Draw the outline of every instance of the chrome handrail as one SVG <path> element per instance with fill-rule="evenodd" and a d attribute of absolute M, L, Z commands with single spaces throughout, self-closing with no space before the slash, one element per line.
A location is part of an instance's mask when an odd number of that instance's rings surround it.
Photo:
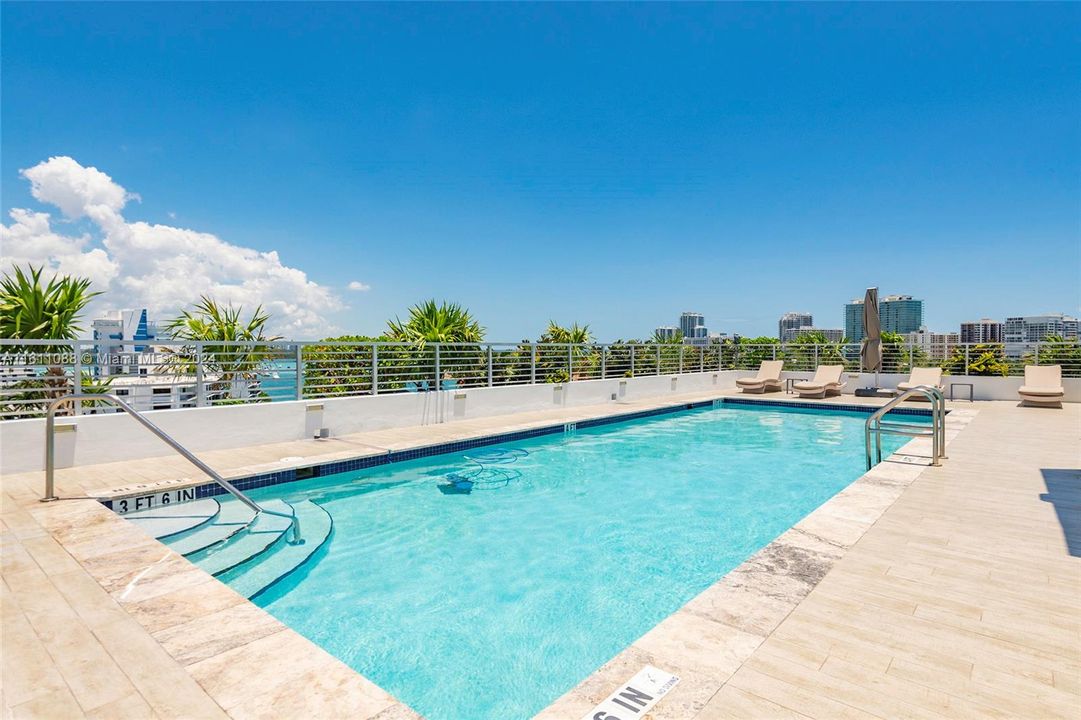
<path fill-rule="evenodd" d="M 906 425 L 886 426 L 884 431 L 913 437 L 930 435 L 932 439 L 932 466 L 940 466 L 940 459 L 946 458 L 945 449 L 945 399 L 943 394 L 938 388 L 927 385 L 919 385 L 906 390 L 871 414 L 865 422 L 865 448 L 867 468 L 869 470 L 876 464 L 882 462 L 881 436 L 883 431 L 882 419 L 885 415 L 910 397 L 920 395 L 928 399 L 932 407 L 932 426 L 929 433 L 902 429 Z M 875 457 L 872 457 L 871 442 L 872 431 L 875 435 L 876 443 Z"/>
<path fill-rule="evenodd" d="M 54 431 L 56 410 L 63 404 L 79 402 L 85 400 L 106 401 L 125 412 L 202 471 L 256 514 L 263 513 L 289 519 L 291 532 L 290 544 L 299 544 L 303 542 L 298 519 L 295 514 L 289 514 L 264 508 L 246 495 L 186 448 L 128 404 L 114 395 L 102 393 L 75 393 L 53 400 L 49 405 L 46 418 L 45 466 L 46 478 L 45 494 L 41 501 L 46 502 L 60 499 L 55 493 L 55 442 Z"/>

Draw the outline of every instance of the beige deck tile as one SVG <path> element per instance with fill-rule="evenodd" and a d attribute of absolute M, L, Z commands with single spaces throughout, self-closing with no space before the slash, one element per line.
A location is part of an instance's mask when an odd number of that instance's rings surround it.
<path fill-rule="evenodd" d="M 954 674 L 940 672 L 935 668 L 897 659 L 891 666 L 887 673 L 946 693 L 955 698 L 959 707 L 975 706 L 980 709 L 985 717 L 1001 718 L 1005 720 L 1016 720 L 1020 718 L 1030 718 L 1043 720 L 1076 718 L 1076 702 L 1066 706 L 1056 706 L 1029 697 L 1019 696 L 1008 689 L 977 683 Z"/>
<path fill-rule="evenodd" d="M 5 509 L 4 513 L 0 516 L 6 529 L 12 533 L 15 537 L 21 540 L 42 536 L 46 534 L 44 530 L 27 511 L 13 506 L 10 510 Z"/>
<path fill-rule="evenodd" d="M 135 693 L 101 707 L 86 714 L 87 720 L 154 720 L 158 717 L 141 695 Z"/>
<path fill-rule="evenodd" d="M 0 569 L 5 577 L 9 574 L 24 572 L 38 567 L 32 557 L 18 541 L 13 539 L 4 543 L 3 547 L 0 547 Z"/>
<path fill-rule="evenodd" d="M 282 685 L 312 671 L 332 671 L 339 662 L 291 631 L 282 631 L 187 666 L 190 673 L 224 708 L 231 709 L 245 702 L 253 702 Z"/>
<path fill-rule="evenodd" d="M 262 718 L 349 718 L 353 720 L 365 720 L 376 717 L 383 711 L 397 704 L 393 697 L 375 685 L 361 678 L 343 665 L 306 672 L 230 709 L 230 716 L 239 720 Z"/>
<path fill-rule="evenodd" d="M 177 663 L 166 652 L 152 637 L 145 633 L 135 620 L 130 618 L 98 628 L 95 633 L 111 655 L 124 671 L 141 696 L 150 706 L 156 716 L 165 719 L 217 719 L 227 717 L 221 708 L 204 692 L 196 681 Z"/>
<path fill-rule="evenodd" d="M 724 686 L 697 715 L 698 720 L 802 720 L 809 717 L 791 709 L 767 700 L 729 684 Z"/>
<path fill-rule="evenodd" d="M 89 574 L 81 570 L 52 574 L 48 577 L 55 588 L 63 595 L 68 604 L 89 627 L 93 628 L 123 619 L 128 616 L 125 612 L 105 590 Z"/>
<path fill-rule="evenodd" d="M 420 715 L 407 706 L 399 702 L 394 704 L 375 715 L 371 720 L 423 720 Z"/>
<path fill-rule="evenodd" d="M 87 628 L 76 623 L 59 625 L 53 629 L 43 630 L 39 627 L 35 628 L 68 686 L 83 709 L 89 711 L 128 695 L 135 690 L 124 673 L 94 635 Z"/>
<path fill-rule="evenodd" d="M 21 544 L 39 566 L 51 574 L 75 571 L 80 571 L 80 566 L 70 554 L 50 536 L 42 530 L 42 534 L 21 539 Z"/>
<path fill-rule="evenodd" d="M 673 672 L 689 670 L 723 680 L 730 676 L 754 651 L 764 639 L 760 636 L 752 635 L 728 626 L 685 611 L 680 611 L 672 615 L 652 630 L 636 641 L 634 645 L 652 655 Z"/>
<path fill-rule="evenodd" d="M 207 574 L 202 582 L 184 587 L 146 599 L 137 600 L 118 598 L 120 604 L 126 612 L 135 617 L 148 632 L 155 633 L 205 616 L 236 605 L 246 603 L 246 599 Z"/>
<path fill-rule="evenodd" d="M 768 675 L 744 664 L 729 682 L 728 685 L 790 710 L 813 718 L 825 720 L 869 720 L 878 717 L 872 714 L 850 706 L 831 698 L 828 693 L 820 692 L 812 685 L 806 685 L 802 682 L 794 684 Z"/>
<path fill-rule="evenodd" d="M 12 707 L 10 717 L 14 720 L 71 720 L 86 717 L 70 691 L 65 687 L 51 690 L 28 701 Z"/>
<path fill-rule="evenodd" d="M 48 652 L 19 608 L 5 582 L 0 606 L 2 639 L 6 661 L 2 663 L 2 682 L 4 701 L 8 707 L 21 705 L 42 696 L 68 690 L 67 686 Z M 17 649 L 18 661 L 13 660 L 14 654 L 13 649 Z"/>
<path fill-rule="evenodd" d="M 43 572 L 35 566 L 24 572 L 5 574 L 5 581 L 18 605 L 42 642 L 81 707 L 88 711 L 124 696 L 134 690 L 120 669 L 94 636 L 89 628 L 78 621 L 78 617 Z"/>
<path fill-rule="evenodd" d="M 906 680 L 831 656 L 817 672 L 764 653 L 751 659 L 747 666 L 769 676 L 796 686 L 811 688 L 833 700 L 883 718 L 897 718 L 937 720 L 949 707 L 950 699 L 948 695 Z"/>
<path fill-rule="evenodd" d="M 245 601 L 210 614 L 202 615 L 194 620 L 153 633 L 156 639 L 172 657 L 183 665 L 188 665 L 284 630 L 285 626 L 264 611 Z"/>

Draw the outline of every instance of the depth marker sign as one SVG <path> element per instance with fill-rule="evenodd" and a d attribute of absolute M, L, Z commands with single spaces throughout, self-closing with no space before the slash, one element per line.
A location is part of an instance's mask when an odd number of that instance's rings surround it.
<path fill-rule="evenodd" d="M 625 720 L 642 716 L 650 709 L 680 681 L 680 677 L 648 665 L 613 693 L 580 720 Z"/>

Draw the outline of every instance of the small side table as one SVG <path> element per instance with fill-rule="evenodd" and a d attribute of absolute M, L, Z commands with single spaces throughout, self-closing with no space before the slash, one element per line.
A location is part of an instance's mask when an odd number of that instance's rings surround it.
<path fill-rule="evenodd" d="M 800 378 L 794 378 L 790 377 L 785 379 L 785 394 L 796 394 L 792 387 L 796 383 L 804 380 Z"/>
<path fill-rule="evenodd" d="M 949 398 L 952 402 L 955 398 L 955 387 L 960 386 L 966 386 L 968 389 L 968 401 L 973 403 L 974 383 L 958 382 L 950 382 L 950 393 Z"/>

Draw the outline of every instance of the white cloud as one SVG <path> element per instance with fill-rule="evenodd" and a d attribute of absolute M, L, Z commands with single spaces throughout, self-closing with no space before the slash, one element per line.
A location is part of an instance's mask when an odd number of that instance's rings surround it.
<path fill-rule="evenodd" d="M 348 289 L 352 291 L 363 292 L 369 291 L 372 287 L 370 285 L 359 281 L 351 281 L 347 286 Z"/>
<path fill-rule="evenodd" d="M 212 234 L 179 227 L 126 220 L 121 212 L 128 201 L 137 198 L 96 168 L 82 166 L 70 157 L 55 157 L 21 172 L 31 183 L 31 194 L 39 201 L 57 206 L 67 219 L 89 218 L 96 232 L 74 236 L 55 232 L 50 214 L 13 208 L 10 225 L 0 224 L 0 268 L 6 270 L 13 264 L 45 265 L 60 272 L 81 275 L 93 280 L 93 289 L 107 291 L 92 307 L 90 318 L 100 311 L 128 307 L 147 307 L 157 318 L 169 318 L 205 294 L 218 300 L 243 305 L 249 310 L 260 304 L 272 314 L 271 331 L 289 337 L 315 337 L 335 330 L 325 315 L 343 307 L 341 300 L 328 288 L 310 280 L 303 271 L 283 265 L 275 251 L 264 252 L 231 244 Z"/>

